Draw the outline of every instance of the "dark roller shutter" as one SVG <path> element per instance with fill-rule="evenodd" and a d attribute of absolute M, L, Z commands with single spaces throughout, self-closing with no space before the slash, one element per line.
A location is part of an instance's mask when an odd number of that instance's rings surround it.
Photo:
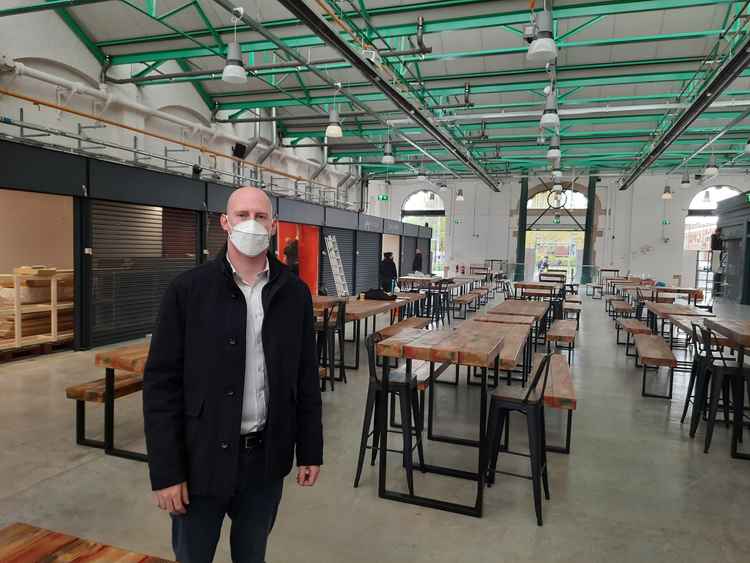
<path fill-rule="evenodd" d="M 206 237 L 206 248 L 209 250 L 208 259 L 214 259 L 227 241 L 227 234 L 222 228 L 220 222 L 221 213 L 208 213 L 208 221 Z"/>
<path fill-rule="evenodd" d="M 371 289 L 379 288 L 379 276 L 380 246 L 382 234 L 360 231 L 357 234 L 356 278 L 356 286 L 355 288 L 357 293 Z"/>
<path fill-rule="evenodd" d="M 421 250 L 423 258 L 423 273 L 431 273 L 431 262 L 430 243 L 430 239 L 424 238 L 419 238 L 417 242 L 417 247 Z"/>
<path fill-rule="evenodd" d="M 335 236 L 336 238 L 346 279 L 350 294 L 354 294 L 354 275 L 355 243 L 354 238 L 355 232 L 351 230 L 329 227 L 321 227 L 323 238 L 321 245 L 321 286 L 324 287 L 329 295 L 336 295 L 336 286 L 331 267 L 327 255 L 327 250 L 325 242 L 325 237 L 331 235 Z M 326 255 L 322 255 L 325 251 Z"/>
<path fill-rule="evenodd" d="M 197 264 L 197 245 L 198 215 L 196 211 L 92 200 L 91 207 L 92 251 L 91 342 L 93 346 L 145 336 L 153 331 L 161 298 L 168 284 L 179 274 Z"/>
<path fill-rule="evenodd" d="M 416 255 L 417 241 L 416 237 L 402 236 L 401 241 L 400 267 L 399 272 L 400 275 L 405 275 L 413 272 L 413 263 L 415 255 Z"/>

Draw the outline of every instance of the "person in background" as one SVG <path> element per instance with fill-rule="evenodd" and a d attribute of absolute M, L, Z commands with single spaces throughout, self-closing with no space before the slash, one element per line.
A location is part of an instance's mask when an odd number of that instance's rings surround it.
<path fill-rule="evenodd" d="M 412 265 L 412 272 L 422 272 L 423 262 L 422 254 L 421 250 L 417 247 L 415 256 Z"/>
<path fill-rule="evenodd" d="M 286 264 L 295 275 L 299 276 L 299 243 L 297 239 L 288 239 L 284 251 L 285 260 Z"/>
<path fill-rule="evenodd" d="M 396 264 L 393 259 L 393 252 L 386 252 L 383 259 L 380 264 L 379 272 L 381 288 L 387 292 L 392 292 L 394 288 L 395 282 L 398 276 Z"/>
<path fill-rule="evenodd" d="M 176 558 L 182 563 L 206 563 L 213 560 L 225 515 L 231 518 L 231 560 L 246 563 L 264 563 L 268 539 L 282 495 L 283 480 L 291 470 L 296 449 L 298 486 L 309 487 L 316 483 L 323 460 L 323 440 L 320 386 L 315 346 L 312 300 L 308 287 L 269 251 L 269 239 L 277 231 L 269 197 L 258 188 L 244 187 L 233 191 L 220 222 L 229 240 L 216 259 L 179 275 L 166 289 L 144 373 L 143 409 L 150 478 L 156 504 L 172 516 L 172 543 Z"/>

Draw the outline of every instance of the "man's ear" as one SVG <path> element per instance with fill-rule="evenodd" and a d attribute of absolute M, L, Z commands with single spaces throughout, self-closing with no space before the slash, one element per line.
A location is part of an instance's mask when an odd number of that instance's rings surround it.
<path fill-rule="evenodd" d="M 223 230 L 228 233 L 230 232 L 230 226 L 229 222 L 228 217 L 224 212 L 220 217 L 220 223 Z"/>
<path fill-rule="evenodd" d="M 278 222 L 275 218 L 272 222 L 270 232 L 270 236 L 272 236 L 276 235 L 277 230 L 277 226 Z"/>

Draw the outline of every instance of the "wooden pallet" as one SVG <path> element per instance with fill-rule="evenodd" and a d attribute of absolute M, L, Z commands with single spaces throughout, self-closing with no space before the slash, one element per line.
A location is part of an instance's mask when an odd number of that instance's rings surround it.
<path fill-rule="evenodd" d="M 16 359 L 52 353 L 61 349 L 68 347 L 73 340 L 73 331 L 66 333 L 61 333 L 56 341 L 51 341 L 48 335 L 27 337 L 23 339 L 20 347 L 15 347 L 15 339 L 4 340 L 0 340 L 0 363 L 11 361 Z"/>

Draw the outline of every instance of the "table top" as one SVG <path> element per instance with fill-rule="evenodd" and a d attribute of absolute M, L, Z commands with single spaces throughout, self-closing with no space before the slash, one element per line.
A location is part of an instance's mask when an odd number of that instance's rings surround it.
<path fill-rule="evenodd" d="M 704 323 L 706 327 L 728 337 L 739 346 L 746 347 L 750 346 L 750 321 L 722 319 L 705 319 Z"/>
<path fill-rule="evenodd" d="M 97 353 L 95 357 L 95 365 L 98 367 L 111 368 L 124 371 L 143 374 L 150 347 L 149 343 L 143 343 L 119 347 Z"/>
<path fill-rule="evenodd" d="M 44 529 L 21 523 L 14 523 L 0 530 L 0 561 L 57 562 L 74 563 L 78 562 L 125 563 L 168 563 L 168 560 L 136 553 L 73 536 Z"/>
<path fill-rule="evenodd" d="M 546 289 L 523 289 L 523 295 L 527 297 L 537 297 L 548 298 L 554 296 L 555 292 L 551 287 Z"/>
<path fill-rule="evenodd" d="M 360 320 L 364 318 L 387 312 L 401 307 L 415 299 L 406 297 L 399 300 L 370 300 L 366 299 L 360 300 L 354 300 L 347 303 L 346 310 L 346 317 L 347 321 Z"/>
<path fill-rule="evenodd" d="M 349 298 L 348 296 L 327 296 L 313 295 L 312 298 L 313 308 L 318 310 L 331 308 L 342 302 L 346 302 Z"/>
<path fill-rule="evenodd" d="M 483 367 L 492 367 L 502 347 L 504 328 L 521 325 L 505 325 L 486 323 L 474 323 L 467 321 L 455 328 L 430 331 L 418 329 L 410 329 L 378 343 L 377 348 L 378 355 L 388 357 L 401 357 L 409 359 Z"/>
<path fill-rule="evenodd" d="M 567 278 L 567 274 L 562 272 L 554 272 L 546 271 L 544 272 L 540 272 L 540 276 L 552 277 L 565 279 Z"/>
<path fill-rule="evenodd" d="M 407 275 L 399 277 L 399 281 L 422 282 L 434 282 L 442 280 L 443 278 L 438 276 L 424 275 L 421 276 L 417 275 Z"/>
<path fill-rule="evenodd" d="M 507 300 L 486 311 L 491 314 L 501 314 L 525 316 L 531 316 L 538 320 L 544 317 L 549 307 L 549 303 L 541 301 Z"/>
<path fill-rule="evenodd" d="M 536 319 L 532 316 L 527 316 L 503 314 L 496 314 L 476 315 L 470 320 L 480 322 L 491 322 L 505 324 L 533 325 Z"/>
<path fill-rule="evenodd" d="M 559 290 L 562 284 L 555 282 L 516 282 L 514 285 L 515 287 L 525 289 L 552 289 Z"/>
<path fill-rule="evenodd" d="M 665 318 L 670 318 L 674 315 L 680 316 L 701 317 L 714 317 L 715 315 L 705 310 L 699 309 L 693 306 L 689 305 L 674 303 L 662 303 L 650 301 L 646 301 L 645 304 L 646 308 L 658 316 Z"/>
<path fill-rule="evenodd" d="M 661 286 L 652 286 L 651 288 L 654 293 L 665 293 L 688 294 L 695 294 L 703 291 L 697 288 L 683 287 Z"/>

